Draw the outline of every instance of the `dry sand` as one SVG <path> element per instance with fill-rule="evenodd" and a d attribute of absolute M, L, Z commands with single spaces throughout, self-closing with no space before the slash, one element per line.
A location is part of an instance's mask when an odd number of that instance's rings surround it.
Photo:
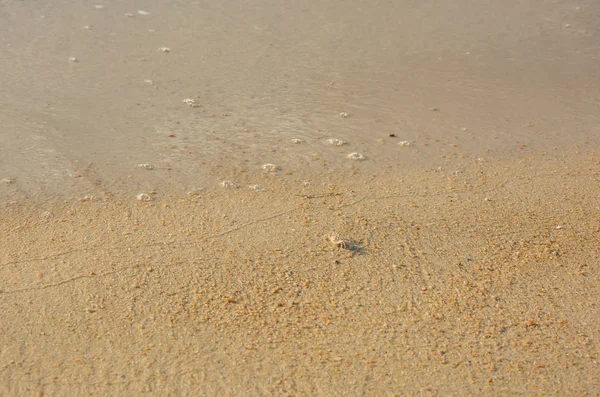
<path fill-rule="evenodd" d="M 599 395 L 600 267 L 598 244 L 600 218 L 599 49 L 600 6 L 595 0 L 417 1 L 411 0 L 251 1 L 125 0 L 96 2 L 0 0 L 0 396 L 31 396 L 396 395 Z M 333 232 L 345 243 L 336 245 L 326 238 Z M 328 145 L 328 139 L 344 140 L 341 146 Z"/>

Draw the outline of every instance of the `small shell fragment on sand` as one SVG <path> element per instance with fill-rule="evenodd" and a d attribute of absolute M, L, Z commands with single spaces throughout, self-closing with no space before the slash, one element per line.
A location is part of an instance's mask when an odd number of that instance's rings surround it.
<path fill-rule="evenodd" d="M 254 184 L 256 185 L 250 185 L 247 187 L 251 190 L 257 191 L 261 191 L 265 189 L 264 188 L 263 186 L 259 184 Z"/>
<path fill-rule="evenodd" d="M 346 112 L 342 112 L 338 115 L 340 115 L 340 117 L 345 118 L 349 117 L 349 114 Z"/>
<path fill-rule="evenodd" d="M 410 142 L 408 141 L 401 141 L 397 144 L 404 147 L 406 147 L 410 146 Z"/>
<path fill-rule="evenodd" d="M 5 177 L 7 178 L 3 178 L 2 181 L 3 184 L 8 185 L 13 184 L 16 180 L 15 178 L 9 177 Z"/>
<path fill-rule="evenodd" d="M 325 143 L 332 146 L 341 146 L 347 143 L 347 142 L 341 139 L 334 138 L 330 138 L 326 140 L 325 139 Z"/>
<path fill-rule="evenodd" d="M 78 59 L 75 57 L 71 57 L 67 60 L 69 60 L 69 62 L 76 63 L 78 62 Z"/>
<path fill-rule="evenodd" d="M 220 183 L 220 185 L 221 187 L 226 188 L 236 188 L 237 186 L 234 182 L 227 180 L 225 180 Z"/>
<path fill-rule="evenodd" d="M 137 167 L 142 169 L 149 170 L 153 170 L 155 169 L 154 165 L 147 163 L 140 163 L 142 164 L 137 164 Z"/>
<path fill-rule="evenodd" d="M 275 172 L 281 169 L 282 168 L 277 165 L 269 163 L 266 164 L 263 164 L 261 168 L 267 172 Z"/>
<path fill-rule="evenodd" d="M 104 6 L 102 5 L 95 5 L 94 8 L 97 9 L 104 9 Z"/>
<path fill-rule="evenodd" d="M 158 51 L 166 53 L 168 53 L 172 50 L 168 47 L 161 47 L 157 49 L 159 50 Z"/>
<path fill-rule="evenodd" d="M 136 198 L 139 201 L 150 201 L 152 200 L 151 196 L 145 193 L 141 193 L 137 195 Z"/>
<path fill-rule="evenodd" d="M 347 158 L 351 160 L 357 161 L 361 161 L 365 159 L 364 155 L 358 152 L 354 152 L 349 154 L 348 154 Z"/>
<path fill-rule="evenodd" d="M 292 140 L 291 138 L 291 143 L 296 144 L 304 143 L 303 142 L 303 140 L 299 138 L 293 138 Z"/>
<path fill-rule="evenodd" d="M 201 105 L 197 103 L 197 102 L 195 99 L 191 98 L 187 98 L 182 101 L 182 102 L 186 104 L 191 107 L 195 108 L 196 107 L 200 107 Z"/>
<path fill-rule="evenodd" d="M 139 10 L 136 12 L 140 15 L 146 16 L 151 15 L 151 13 L 143 10 Z"/>

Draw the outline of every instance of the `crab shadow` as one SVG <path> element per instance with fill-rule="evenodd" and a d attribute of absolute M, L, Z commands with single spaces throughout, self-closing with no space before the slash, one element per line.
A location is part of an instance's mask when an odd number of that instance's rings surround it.
<path fill-rule="evenodd" d="M 363 255 L 367 253 L 366 249 L 360 241 L 352 240 L 346 240 L 339 244 L 338 243 L 338 248 L 350 251 L 354 254 Z"/>

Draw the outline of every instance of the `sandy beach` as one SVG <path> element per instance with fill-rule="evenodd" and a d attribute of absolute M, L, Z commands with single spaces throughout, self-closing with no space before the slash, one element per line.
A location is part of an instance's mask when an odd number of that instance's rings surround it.
<path fill-rule="evenodd" d="M 0 396 L 595 396 L 600 388 L 600 266 L 598 246 L 600 218 L 600 164 L 598 43 L 600 8 L 594 1 L 416 2 L 408 0 L 275 2 L 269 0 L 106 2 L 30 1 L 0 0 L 0 72 L 0 352 Z"/>

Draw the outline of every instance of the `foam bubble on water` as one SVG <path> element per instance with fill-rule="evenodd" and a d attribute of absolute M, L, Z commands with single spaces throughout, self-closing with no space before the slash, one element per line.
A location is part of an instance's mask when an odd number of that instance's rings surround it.
<path fill-rule="evenodd" d="M 362 154 L 358 152 L 355 152 L 348 154 L 347 158 L 351 160 L 357 161 L 361 161 L 365 159 L 365 156 Z"/>
<path fill-rule="evenodd" d="M 53 217 L 54 219 L 54 215 L 53 213 L 49 211 L 46 211 L 41 214 L 41 219 L 45 221 L 50 221 Z"/>
<path fill-rule="evenodd" d="M 261 168 L 267 172 L 275 172 L 281 169 L 278 165 L 267 163 L 268 164 L 263 164 L 263 166 Z"/>
<path fill-rule="evenodd" d="M 96 196 L 92 195 L 87 195 L 81 198 L 80 197 L 80 201 L 84 202 L 95 201 L 99 199 Z"/>
<path fill-rule="evenodd" d="M 186 104 L 191 107 L 196 108 L 194 107 L 199 107 L 201 106 L 195 99 L 191 98 L 187 98 L 182 101 L 182 102 Z"/>
<path fill-rule="evenodd" d="M 236 188 L 237 186 L 234 182 L 227 180 L 225 180 L 220 183 L 220 185 L 221 187 L 226 188 Z"/>
<path fill-rule="evenodd" d="M 341 139 L 334 138 L 330 138 L 326 140 L 325 139 L 325 143 L 332 146 L 341 146 L 346 144 L 347 142 Z"/>
<path fill-rule="evenodd" d="M 152 200 L 151 196 L 145 193 L 141 193 L 136 196 L 136 197 L 138 201 L 150 201 Z"/>

